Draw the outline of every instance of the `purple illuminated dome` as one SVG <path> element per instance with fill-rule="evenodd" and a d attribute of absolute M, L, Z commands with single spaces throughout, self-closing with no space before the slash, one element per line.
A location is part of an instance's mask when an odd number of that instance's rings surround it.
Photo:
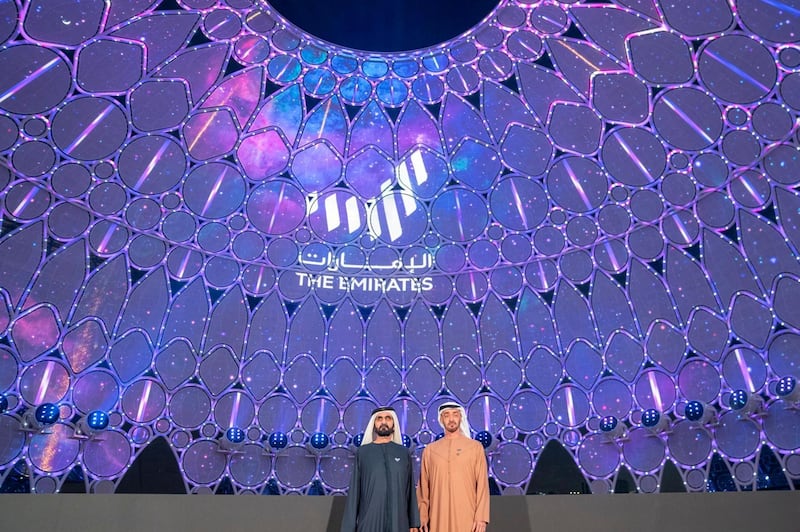
<path fill-rule="evenodd" d="M 188 492 L 344 494 L 350 476 L 344 465 L 376 406 L 393 406 L 416 454 L 440 434 L 437 406 L 446 400 L 463 404 L 469 424 L 492 437 L 488 471 L 500 493 L 525 493 L 551 457 L 561 455 L 592 490 L 609 491 L 630 478 L 639 492 L 657 491 L 667 470 L 689 491 L 702 491 L 723 473 L 740 491 L 753 485 L 753 471 L 770 462 L 782 487 L 800 480 L 800 422 L 791 393 L 751 403 L 757 422 L 726 408 L 732 391 L 749 390 L 751 399 L 781 395 L 800 365 L 800 214 L 800 79 L 799 14 L 780 2 L 531 1 L 462 2 L 444 17 L 436 15 L 433 4 L 392 3 L 409 21 L 400 33 L 460 18 L 461 26 L 424 44 L 357 45 L 319 34 L 270 1 L 51 2 L 26 0 L 0 3 L 0 390 L 14 409 L 0 416 L 0 434 L 12 433 L 45 402 L 65 415 L 49 432 L 0 443 L 0 479 L 24 464 L 33 492 L 57 491 L 78 467 L 90 492 L 117 489 L 136 462 L 163 448 Z M 240 427 L 253 457 L 281 453 L 278 460 L 247 460 L 220 452 L 220 427 Z M 341 7 L 330 17 L 300 1 L 316 21 L 353 20 L 352 36 L 367 35 L 375 24 L 358 21 L 364 9 Z M 79 423 L 96 410 L 111 417 L 102 437 L 83 445 L 73 438 Z M 715 430 L 698 430 L 690 421 L 696 402 L 719 419 Z M 629 431 L 612 446 L 597 422 L 607 415 Z M 306 447 L 318 434 L 326 437 L 324 461 Z M 652 410 L 669 431 L 643 429 Z M 468 5 L 482 11 L 462 19 Z"/>

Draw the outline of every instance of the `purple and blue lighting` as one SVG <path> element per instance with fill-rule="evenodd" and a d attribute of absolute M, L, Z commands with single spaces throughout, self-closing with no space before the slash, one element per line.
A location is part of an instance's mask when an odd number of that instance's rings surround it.
<path fill-rule="evenodd" d="M 670 2 L 551 2 L 501 0 L 474 27 L 435 46 L 400 52 L 360 51 L 321 40 L 300 29 L 265 0 L 150 2 L 19 2 L 0 2 L 0 436 L 0 485 L 23 463 L 37 492 L 55 491 L 74 468 L 81 467 L 89 491 L 112 492 L 147 446 L 163 439 L 176 457 L 187 493 L 215 491 L 226 478 L 235 493 L 344 494 L 347 463 L 375 406 L 395 406 L 406 445 L 416 454 L 441 435 L 436 410 L 443 401 L 459 401 L 489 454 L 489 473 L 501 493 L 524 494 L 549 442 L 563 447 L 596 492 L 611 492 L 623 469 L 641 492 L 657 491 L 665 470 L 677 470 L 688 491 L 705 491 L 712 464 L 729 469 L 737 489 L 751 489 L 756 464 L 768 449 L 793 488 L 800 478 L 800 411 L 795 408 L 800 367 L 800 216 L 800 55 L 798 10 L 777 2 L 707 2 L 697 9 Z M 48 404 L 56 410 L 51 431 L 31 436 L 17 430 L 25 414 Z M 108 415 L 102 438 L 80 442 L 73 438 L 78 421 L 98 412 Z M 221 430 L 234 431 L 246 459 L 216 452 Z M 608 419 L 631 430 L 615 446 L 599 433 Z M 744 417 L 726 407 L 757 408 L 760 415 Z M 701 428 L 696 423 L 712 413 L 719 418 Z"/>

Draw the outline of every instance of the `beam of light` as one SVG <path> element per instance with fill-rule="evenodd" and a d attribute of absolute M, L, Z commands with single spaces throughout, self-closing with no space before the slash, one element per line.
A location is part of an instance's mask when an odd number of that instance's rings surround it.
<path fill-rule="evenodd" d="M 618 143 L 623 150 L 639 169 L 646 177 L 650 183 L 653 181 L 653 177 L 641 160 L 633 151 L 627 143 L 619 136 L 615 136 Z"/>
<path fill-rule="evenodd" d="M 559 44 L 561 44 L 571 52 L 590 68 L 594 71 L 602 70 L 600 66 L 593 63 L 587 58 L 571 46 L 568 41 L 563 41 Z M 562 23 L 551 21 L 555 24 L 559 25 Z"/>
<path fill-rule="evenodd" d="M 110 223 L 108 229 L 101 240 L 98 246 L 98 251 L 103 252 L 108 249 L 108 245 L 111 239 L 116 231 L 118 227 L 115 223 Z"/>
<path fill-rule="evenodd" d="M 171 140 L 165 139 L 158 151 L 148 164 L 133 187 L 137 190 L 143 185 L 145 181 L 153 171 L 161 158 L 162 158 L 164 154 L 171 144 Z"/>
<path fill-rule="evenodd" d="M 35 399 L 35 404 L 39 405 L 43 403 L 48 390 L 55 363 L 49 360 L 45 365 L 45 369 L 41 379 L 39 385 Z"/>
<path fill-rule="evenodd" d="M 742 354 L 742 349 L 735 349 L 735 355 L 736 361 L 739 368 L 742 376 L 750 393 L 754 393 L 756 389 L 750 373 L 750 369 Z"/>
<path fill-rule="evenodd" d="M 315 432 L 322 432 L 322 428 L 323 422 L 325 415 L 325 408 L 327 401 L 323 400 L 320 403 L 320 408 L 317 416 Z"/>
<path fill-rule="evenodd" d="M 575 426 L 576 422 L 574 400 L 571 387 L 566 387 L 565 392 L 567 407 L 567 411 L 569 423 L 570 426 Z"/>
<path fill-rule="evenodd" d="M 322 119 L 320 122 L 320 126 L 318 131 L 316 134 L 317 138 L 322 137 L 329 118 L 332 112 L 332 99 L 330 99 L 326 102 L 324 110 L 322 113 Z"/>
<path fill-rule="evenodd" d="M 28 193 L 24 196 L 13 210 L 12 213 L 14 216 L 18 216 L 34 199 L 35 197 L 40 191 L 39 187 L 35 186 L 32 186 Z"/>
<path fill-rule="evenodd" d="M 515 206 L 523 224 L 523 227 L 527 229 L 528 227 L 528 222 L 524 207 L 518 191 L 514 179 L 509 181 L 513 194 L 513 198 Z"/>
<path fill-rule="evenodd" d="M 414 150 L 411 155 L 410 159 L 414 173 L 414 179 L 417 185 L 420 186 L 426 182 L 429 178 L 422 154 L 421 150 Z"/>
<path fill-rule="evenodd" d="M 148 380 L 144 383 L 144 388 L 141 395 L 135 420 L 140 422 L 144 417 L 145 412 L 151 391 L 152 387 L 152 381 Z"/>
<path fill-rule="evenodd" d="M 65 148 L 65 153 L 70 153 L 89 136 L 92 132 L 111 112 L 115 108 L 112 104 L 108 104 L 102 112 L 98 114 L 95 118 L 71 144 Z"/>
<path fill-rule="evenodd" d="M 663 414 L 664 411 L 663 406 L 663 401 L 658 384 L 655 373 L 652 371 L 648 373 L 648 379 L 653 400 L 656 406 L 658 411 Z"/>
<path fill-rule="evenodd" d="M 460 203 L 460 196 L 456 193 L 454 194 L 455 202 L 455 210 L 457 214 L 457 221 L 458 219 L 457 228 L 462 241 L 466 239 L 465 238 L 463 223 L 463 216 L 462 209 Z"/>
<path fill-rule="evenodd" d="M 234 396 L 234 402 L 231 411 L 228 426 L 228 428 L 232 428 L 237 426 L 238 416 L 240 408 L 242 395 L 241 393 L 235 393 Z"/>
<path fill-rule="evenodd" d="M 11 87 L 4 93 L 0 97 L 0 104 L 9 98 L 15 96 L 18 92 L 53 68 L 60 62 L 59 58 L 54 58 L 43 65 L 16 84 Z"/>
<path fill-rule="evenodd" d="M 746 190 L 751 197 L 759 203 L 763 203 L 764 199 L 758 191 L 754 189 L 752 185 L 746 177 L 743 175 L 738 179 L 742 185 Z"/>
<path fill-rule="evenodd" d="M 183 278 L 188 267 L 188 263 L 191 256 L 190 250 L 185 250 L 185 255 L 178 269 L 178 273 L 181 278 Z"/>
<path fill-rule="evenodd" d="M 285 197 L 286 184 L 282 183 L 280 187 L 278 197 L 275 203 L 275 207 L 270 211 L 272 211 L 270 215 L 268 223 L 268 227 L 272 230 L 276 221 L 276 219 L 279 214 L 280 210 L 278 207 L 282 204 Z"/>
<path fill-rule="evenodd" d="M 747 82 L 761 90 L 764 93 L 768 93 L 771 89 L 771 88 L 763 84 L 749 74 L 741 68 L 736 65 L 712 52 L 706 50 L 704 55 L 709 57 L 724 67 L 733 72 L 737 75 L 739 79 Z"/>
<path fill-rule="evenodd" d="M 588 211 L 592 208 L 592 205 L 578 178 L 569 164 L 568 160 L 565 160 L 564 167 L 566 170 L 570 180 L 573 186 L 584 203 Z"/>
<path fill-rule="evenodd" d="M 603 244 L 607 252 L 608 257 L 611 262 L 614 271 L 618 271 L 622 268 L 620 264 L 609 241 L 605 241 Z"/>
<path fill-rule="evenodd" d="M 407 427 L 408 409 L 408 400 L 402 400 L 401 403 L 402 407 L 398 416 L 400 424 L 400 427 L 397 427 L 396 430 L 401 431 L 401 427 Z"/>
<path fill-rule="evenodd" d="M 667 106 L 671 110 L 685 122 L 709 144 L 712 144 L 714 140 L 693 120 L 689 116 L 666 97 L 661 99 Z"/>
<path fill-rule="evenodd" d="M 222 18 L 219 23 L 216 24 L 208 28 L 207 31 L 210 34 L 212 34 L 217 30 L 223 27 L 227 22 L 226 18 Z"/>
<path fill-rule="evenodd" d="M 677 215 L 672 216 L 672 220 L 682 237 L 686 243 L 691 242 L 691 237 L 685 225 L 679 216 Z"/>
<path fill-rule="evenodd" d="M 345 214 L 346 214 L 348 230 L 350 234 L 355 233 L 361 228 L 361 219 L 358 207 L 358 200 L 354 197 L 350 197 L 345 202 Z"/>
<path fill-rule="evenodd" d="M 544 264 L 541 260 L 538 264 L 538 275 L 541 285 L 541 286 L 545 287 L 549 286 L 549 282 L 545 271 L 543 266 Z"/>
<path fill-rule="evenodd" d="M 265 269 L 264 267 L 260 267 L 258 271 L 258 275 L 256 280 L 256 284 L 255 286 L 257 290 L 260 290 L 262 286 L 263 278 Z"/>
<path fill-rule="evenodd" d="M 787 4 L 787 3 L 774 0 L 761 0 L 765 3 L 780 10 L 788 12 L 795 16 L 800 16 L 800 9 Z"/>
<path fill-rule="evenodd" d="M 294 66 L 293 65 L 291 61 L 286 61 L 282 67 L 277 73 L 276 78 L 280 79 L 284 77 L 290 67 Z"/>
<path fill-rule="evenodd" d="M 484 56 L 489 62 L 491 64 L 495 71 L 498 75 L 502 75 L 504 73 L 503 70 L 497 63 L 492 55 L 487 55 L 485 56 Z M 465 88 L 467 88 L 466 85 Z"/>
<path fill-rule="evenodd" d="M 224 167 L 222 171 L 219 175 L 208 195 L 207 199 L 200 214 L 204 216 L 211 206 L 215 198 L 219 191 L 224 180 L 225 176 L 227 172 L 227 167 Z"/>
<path fill-rule="evenodd" d="M 201 114 L 205 115 L 200 120 L 202 124 L 193 139 L 189 142 L 187 147 L 190 152 L 194 150 L 194 148 L 214 122 L 216 112 L 207 112 Z M 203 118 L 205 119 L 205 123 L 202 123 Z"/>
<path fill-rule="evenodd" d="M 478 291 L 476 285 L 475 279 L 475 275 L 473 274 L 469 274 L 471 293 L 473 299 L 477 299 L 478 297 Z"/>
<path fill-rule="evenodd" d="M 490 420 L 491 414 L 490 404 L 490 400 L 489 396 L 485 396 L 484 399 L 483 411 L 484 415 L 484 425 L 483 427 L 485 431 L 489 431 Z"/>

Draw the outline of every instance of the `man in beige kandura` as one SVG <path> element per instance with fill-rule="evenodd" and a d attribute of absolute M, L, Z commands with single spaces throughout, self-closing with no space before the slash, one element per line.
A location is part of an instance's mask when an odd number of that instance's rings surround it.
<path fill-rule="evenodd" d="M 447 402 L 438 407 L 439 421 L 445 431 L 442 438 L 428 445 L 423 451 L 420 478 L 417 497 L 420 511 L 421 532 L 485 532 L 489 517 L 489 494 L 487 464 L 483 446 L 478 442 L 472 439 L 464 408 L 454 402 Z"/>

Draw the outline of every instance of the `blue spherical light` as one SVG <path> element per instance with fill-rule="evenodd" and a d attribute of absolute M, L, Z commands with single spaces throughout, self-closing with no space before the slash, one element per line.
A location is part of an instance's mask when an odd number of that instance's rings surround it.
<path fill-rule="evenodd" d="M 245 439 L 245 432 L 241 428 L 235 427 L 231 427 L 226 431 L 225 435 L 226 439 L 232 443 L 237 444 L 242 443 Z"/>
<path fill-rule="evenodd" d="M 435 441 L 439 440 L 444 437 L 444 433 L 438 433 L 435 438 Z"/>
<path fill-rule="evenodd" d="M 704 405 L 699 401 L 694 400 L 687 403 L 684 412 L 686 418 L 691 421 L 697 421 L 703 418 L 704 410 Z"/>
<path fill-rule="evenodd" d="M 60 416 L 59 408 L 54 403 L 45 403 L 38 406 L 35 411 L 35 418 L 38 423 L 45 426 L 55 424 L 58 420 Z"/>
<path fill-rule="evenodd" d="M 776 392 L 779 397 L 784 397 L 789 395 L 795 390 L 797 383 L 796 379 L 792 375 L 781 378 L 778 382 L 776 388 Z"/>
<path fill-rule="evenodd" d="M 288 438 L 286 434 L 282 432 L 274 432 L 270 434 L 268 441 L 271 448 L 277 449 L 281 449 L 285 448 L 288 444 Z"/>
<path fill-rule="evenodd" d="M 613 416 L 604 416 L 601 420 L 599 426 L 602 432 L 610 432 L 614 430 L 617 426 L 618 422 L 617 418 Z"/>
<path fill-rule="evenodd" d="M 310 440 L 311 446 L 315 449 L 321 450 L 328 446 L 329 442 L 329 438 L 327 434 L 321 432 L 317 432 L 312 435 Z"/>
<path fill-rule="evenodd" d="M 660 412 L 655 409 L 648 409 L 643 412 L 641 420 L 644 427 L 650 428 L 655 427 L 659 423 L 661 416 Z"/>
<path fill-rule="evenodd" d="M 105 412 L 100 410 L 96 410 L 89 413 L 86 419 L 86 423 L 89 428 L 95 431 L 100 431 L 104 430 L 108 427 L 109 423 L 109 415 Z"/>
<path fill-rule="evenodd" d="M 352 442 L 354 446 L 359 447 L 362 443 L 364 438 L 364 434 L 360 433 L 353 437 L 353 438 Z"/>
<path fill-rule="evenodd" d="M 492 434 L 489 432 L 484 430 L 476 433 L 475 440 L 481 443 L 484 449 L 488 448 L 492 444 L 493 438 Z"/>
<path fill-rule="evenodd" d="M 0 413 L 2 413 L 6 412 L 9 406 L 9 402 L 7 397 L 4 395 L 0 395 Z"/>
<path fill-rule="evenodd" d="M 744 390 L 739 389 L 732 392 L 730 398 L 729 402 L 731 409 L 736 410 L 740 410 L 747 405 L 748 397 L 748 393 Z"/>
<path fill-rule="evenodd" d="M 402 436 L 402 441 L 403 445 L 407 448 L 410 448 L 412 445 L 412 440 L 408 435 L 404 434 Z"/>

